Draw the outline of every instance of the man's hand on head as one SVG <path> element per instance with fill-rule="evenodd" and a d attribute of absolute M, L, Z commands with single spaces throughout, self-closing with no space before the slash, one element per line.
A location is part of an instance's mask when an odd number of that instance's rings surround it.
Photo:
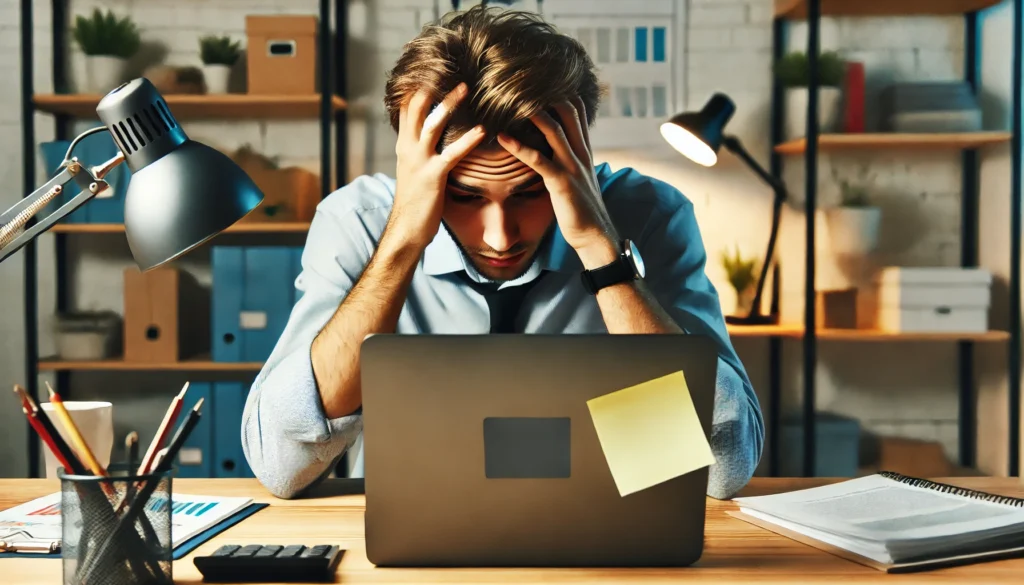
<path fill-rule="evenodd" d="M 575 249 L 585 267 L 591 269 L 610 263 L 617 258 L 619 238 L 604 203 L 593 164 L 585 107 L 582 101 L 578 98 L 570 102 L 557 103 L 554 107 L 562 122 L 561 126 L 547 113 L 542 111 L 530 119 L 544 135 L 552 150 L 552 157 L 548 158 L 535 149 L 526 146 L 508 135 L 499 134 L 498 141 L 508 151 L 541 176 L 548 191 L 559 228 L 567 243 Z"/>
<path fill-rule="evenodd" d="M 399 238 L 400 243 L 425 248 L 438 232 L 442 215 L 448 173 L 459 161 L 477 147 L 485 136 L 485 130 L 479 125 L 471 129 L 438 153 L 437 144 L 452 113 L 467 94 L 467 86 L 461 82 L 430 112 L 430 96 L 424 91 L 419 91 L 400 109 L 399 128 L 396 150 L 397 160 L 395 201 L 386 232 Z"/>

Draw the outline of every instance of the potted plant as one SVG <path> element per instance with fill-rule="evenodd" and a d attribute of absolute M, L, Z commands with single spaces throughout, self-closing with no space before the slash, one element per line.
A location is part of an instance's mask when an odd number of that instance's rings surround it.
<path fill-rule="evenodd" d="M 863 255 L 874 251 L 878 243 L 881 218 L 881 208 L 869 204 L 866 187 L 854 185 L 843 179 L 840 183 L 841 195 L 841 202 L 839 206 L 825 210 L 830 242 L 834 252 L 843 255 Z"/>
<path fill-rule="evenodd" d="M 808 86 L 810 81 L 809 60 L 804 52 L 791 52 L 780 59 L 775 65 L 775 76 L 785 90 L 785 139 L 794 139 L 805 135 L 808 103 Z M 834 131 L 838 120 L 841 98 L 841 86 L 845 69 L 845 63 L 835 51 L 821 53 L 818 59 L 818 118 L 819 132 L 826 133 Z"/>
<path fill-rule="evenodd" d="M 85 55 L 85 73 L 86 79 L 83 89 L 88 92 L 105 94 L 123 83 L 129 58 L 136 54 L 140 46 L 140 34 L 134 22 L 128 17 L 119 18 L 109 9 L 105 14 L 96 7 L 91 17 L 77 16 L 72 33 L 75 40 Z"/>
<path fill-rule="evenodd" d="M 722 257 L 722 264 L 727 274 L 730 283 L 736 293 L 736 308 L 734 314 L 739 315 L 745 315 L 750 312 L 756 291 L 756 279 L 757 259 L 745 259 L 741 254 L 738 245 L 732 255 L 723 250 Z"/>
<path fill-rule="evenodd" d="M 228 85 L 231 68 L 237 61 L 240 55 L 240 41 L 232 41 L 228 36 L 207 36 L 200 39 L 200 56 L 203 63 L 203 71 L 208 93 L 215 94 L 223 94 L 228 93 Z"/>

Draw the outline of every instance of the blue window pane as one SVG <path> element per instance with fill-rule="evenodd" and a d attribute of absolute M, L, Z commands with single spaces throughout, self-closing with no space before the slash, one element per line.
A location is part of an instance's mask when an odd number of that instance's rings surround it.
<path fill-rule="evenodd" d="M 665 39 L 666 29 L 663 27 L 655 27 L 653 30 L 653 61 L 657 62 L 661 62 L 665 61 L 665 45 L 666 37 Z"/>
<path fill-rule="evenodd" d="M 637 27 L 635 30 L 635 60 L 639 62 L 643 62 L 647 61 L 647 27 Z"/>

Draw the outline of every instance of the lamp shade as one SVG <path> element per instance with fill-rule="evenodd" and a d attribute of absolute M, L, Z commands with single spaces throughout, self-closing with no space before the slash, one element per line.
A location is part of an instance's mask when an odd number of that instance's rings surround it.
<path fill-rule="evenodd" d="M 736 110 L 735 104 L 729 97 L 721 93 L 715 93 L 699 112 L 685 112 L 674 116 L 660 127 L 663 138 L 674 148 L 686 157 L 703 166 L 713 166 L 717 161 L 717 154 L 721 145 L 725 126 Z"/>
<path fill-rule="evenodd" d="M 123 154 L 132 173 L 125 201 L 125 230 L 131 251 L 140 269 L 147 270 L 168 262 L 199 246 L 236 222 L 259 205 L 264 195 L 246 173 L 226 155 L 208 146 L 189 139 L 154 86 L 146 78 L 139 78 L 114 89 L 100 101 L 96 111 Z"/>

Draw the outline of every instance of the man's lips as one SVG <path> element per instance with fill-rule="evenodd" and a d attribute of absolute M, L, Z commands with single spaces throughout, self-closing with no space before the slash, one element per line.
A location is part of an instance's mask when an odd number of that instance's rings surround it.
<path fill-rule="evenodd" d="M 484 255 L 480 255 L 484 262 L 493 267 L 504 267 L 515 266 L 525 253 L 526 252 L 521 252 L 517 255 L 500 258 L 496 258 Z"/>

